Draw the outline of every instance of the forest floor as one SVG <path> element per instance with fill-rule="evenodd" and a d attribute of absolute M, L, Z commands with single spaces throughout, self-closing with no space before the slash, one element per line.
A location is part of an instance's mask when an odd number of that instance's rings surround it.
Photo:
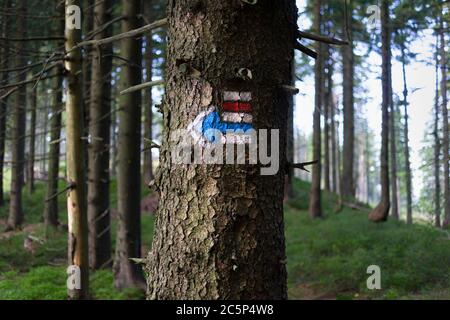
<path fill-rule="evenodd" d="M 390 221 L 382 225 L 368 222 L 365 207 L 360 210 L 347 208 L 338 214 L 334 213 L 337 200 L 335 195 L 325 193 L 323 199 L 325 219 L 311 220 L 307 215 L 309 184 L 296 180 L 295 185 L 296 197 L 286 204 L 285 214 L 289 299 L 450 299 L 450 238 L 448 234 L 423 223 L 408 226 L 402 222 Z M 44 185 L 38 184 L 32 196 L 24 190 L 24 207 L 26 223 L 22 231 L 11 233 L 0 233 L 0 299 L 66 299 L 66 232 L 62 229 L 46 231 L 41 221 L 44 204 Z M 114 289 L 112 272 L 108 269 L 91 273 L 91 294 L 96 299 L 142 299 L 144 294 L 136 290 L 118 291 Z M 154 217 L 149 214 L 142 214 L 142 224 L 143 252 L 147 252 L 151 245 Z M 366 281 L 369 276 L 366 272 L 368 265 L 378 265 L 381 269 L 381 290 L 367 290 Z M 0 230 L 4 229 L 4 224 L 7 214 L 7 206 L 0 208 Z M 65 196 L 60 196 L 61 219 L 64 223 Z M 111 184 L 111 201 L 114 208 L 116 202 L 115 183 Z M 24 241 L 30 234 L 36 241 L 24 248 Z M 142 198 L 148 197 L 147 189 L 143 187 Z M 113 219 L 112 235 L 114 235 L 116 224 Z"/>

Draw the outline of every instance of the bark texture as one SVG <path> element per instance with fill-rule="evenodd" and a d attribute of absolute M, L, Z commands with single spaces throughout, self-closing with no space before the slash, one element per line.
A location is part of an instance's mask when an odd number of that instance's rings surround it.
<path fill-rule="evenodd" d="M 141 234 L 140 201 L 141 178 L 140 171 L 141 129 L 141 92 L 135 92 L 121 96 L 120 101 L 118 146 L 118 167 L 117 171 L 118 195 L 118 226 L 116 250 L 116 255 L 114 265 L 114 276 L 116 288 L 141 287 L 145 286 L 143 274 L 140 266 L 134 263 L 130 258 L 141 258 Z M 121 55 L 124 59 L 131 62 L 123 66 L 121 76 L 121 85 L 123 89 L 139 84 L 141 80 L 141 39 L 122 39 Z M 138 16 L 141 12 L 140 0 L 125 0 L 122 2 L 124 19 L 122 23 L 122 32 L 126 32 L 139 27 Z"/>
<path fill-rule="evenodd" d="M 163 106 L 164 126 L 160 175 L 156 180 L 161 193 L 152 249 L 147 258 L 147 298 L 152 299 L 286 299 L 286 266 L 283 213 L 283 202 L 288 98 L 281 85 L 291 83 L 291 69 L 297 17 L 294 0 L 262 1 L 253 6 L 240 1 L 198 1 L 196 6 L 186 0 L 168 2 L 169 31 L 166 102 Z M 280 170 L 274 176 L 262 176 L 258 165 L 176 165 L 171 163 L 171 150 L 177 146 L 168 138 L 176 129 L 184 129 L 201 112 L 212 106 L 221 106 L 223 91 L 252 91 L 253 125 L 255 129 L 280 129 L 280 152 Z M 201 72 L 199 79 L 179 71 L 179 63 L 185 63 Z M 243 80 L 236 75 L 238 68 L 247 68 L 252 71 L 252 79 Z"/>
<path fill-rule="evenodd" d="M 111 251 L 111 244 L 109 196 L 109 166 L 111 110 L 111 80 L 112 58 L 112 45 L 108 44 L 92 51 L 91 96 L 89 108 L 90 115 L 89 134 L 90 138 L 88 150 L 88 211 L 89 233 L 89 263 L 92 270 L 112 266 Z M 111 20 L 111 0 L 96 0 L 94 10 L 94 32 Z M 95 39 L 101 39 L 111 36 L 111 26 L 96 34 Z"/>

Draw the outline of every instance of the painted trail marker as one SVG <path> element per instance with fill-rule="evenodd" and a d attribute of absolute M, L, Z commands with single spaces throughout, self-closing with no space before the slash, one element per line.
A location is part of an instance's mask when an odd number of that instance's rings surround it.
<path fill-rule="evenodd" d="M 193 122 L 189 124 L 188 129 L 195 142 L 205 146 L 211 143 L 234 144 L 247 144 L 251 143 L 251 136 L 250 131 L 253 131 L 252 121 L 253 123 L 252 108 L 252 96 L 251 92 L 247 92 L 225 91 L 223 95 L 223 104 L 219 111 L 214 106 L 203 112 L 198 115 Z"/>

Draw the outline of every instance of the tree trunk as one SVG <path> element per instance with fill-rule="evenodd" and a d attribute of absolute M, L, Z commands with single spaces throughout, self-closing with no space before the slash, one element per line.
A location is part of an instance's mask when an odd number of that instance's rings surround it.
<path fill-rule="evenodd" d="M 331 167 L 330 160 L 330 132 L 331 130 L 330 125 L 331 113 L 333 94 L 333 79 L 332 52 L 330 46 L 326 46 L 326 79 L 323 80 L 326 82 L 326 89 L 324 103 L 324 116 L 325 120 L 324 133 L 324 176 L 325 190 L 331 191 L 330 168 Z"/>
<path fill-rule="evenodd" d="M 323 46 L 320 42 L 316 42 L 317 50 L 319 54 L 315 64 L 315 108 L 313 116 L 313 159 L 319 161 L 312 169 L 312 179 L 310 195 L 309 214 L 312 218 L 322 217 L 321 194 L 321 115 L 323 92 Z M 321 34 L 321 18 L 322 0 L 315 1 L 314 10 L 314 29 L 317 34 Z"/>
<path fill-rule="evenodd" d="M 30 116 L 29 145 L 29 149 L 27 167 L 28 172 L 27 176 L 28 190 L 31 195 L 34 191 L 34 173 L 35 151 L 35 146 L 36 124 L 36 119 L 37 97 L 37 87 L 33 87 L 30 96 Z"/>
<path fill-rule="evenodd" d="M 402 70 L 404 87 L 403 92 L 404 118 L 404 133 L 405 155 L 405 171 L 406 189 L 407 211 L 407 224 L 413 224 L 412 205 L 412 178 L 410 157 L 409 140 L 409 121 L 408 108 L 409 104 L 408 99 L 408 91 L 406 69 L 406 60 L 405 47 L 403 43 L 401 47 L 402 61 Z"/>
<path fill-rule="evenodd" d="M 112 58 L 112 45 L 110 44 L 92 52 L 92 74 L 90 108 L 90 123 L 89 127 L 90 143 L 89 147 L 88 194 L 89 249 L 89 262 L 92 269 L 112 266 L 111 251 L 110 215 L 109 202 L 109 158 L 111 113 L 111 80 Z M 94 32 L 111 20 L 111 0 L 96 0 L 94 11 Z M 111 36 L 111 27 L 96 35 L 94 39 L 101 39 Z"/>
<path fill-rule="evenodd" d="M 339 147 L 337 143 L 337 135 L 338 133 L 336 129 L 337 126 L 335 116 L 336 118 L 336 106 L 334 100 L 334 95 L 332 95 L 330 99 L 330 119 L 331 123 L 330 127 L 331 141 L 331 157 L 332 167 L 331 171 L 332 179 L 332 191 L 334 194 L 338 194 L 338 172 L 339 170 L 337 158 L 338 149 Z"/>
<path fill-rule="evenodd" d="M 18 90 L 15 94 L 15 105 L 13 115 L 12 141 L 11 146 L 11 185 L 10 200 L 9 215 L 7 225 L 7 230 L 13 230 L 19 227 L 23 221 L 22 196 L 22 190 L 24 183 L 25 144 L 26 120 L 26 96 L 22 90 Z M 22 20 L 18 20 L 17 33 L 17 38 L 24 38 L 26 35 L 26 22 L 25 17 L 27 10 L 27 0 L 21 0 L 18 6 L 19 15 Z M 15 60 L 17 66 L 22 66 L 26 64 L 25 56 L 18 54 Z M 26 77 L 26 73 L 18 71 L 16 81 L 24 81 Z M 24 49 L 24 45 L 22 41 L 15 46 L 19 52 Z"/>
<path fill-rule="evenodd" d="M 382 19 L 381 23 L 382 33 L 382 90 L 383 94 L 382 105 L 382 141 L 380 157 L 380 170 L 381 192 L 381 198 L 380 202 L 374 210 L 369 215 L 369 219 L 374 222 L 382 222 L 387 221 L 390 207 L 390 196 L 389 173 L 389 153 L 388 149 L 389 139 L 389 107 L 392 103 L 391 78 L 391 35 L 389 1 L 387 0 L 383 0 L 382 3 L 381 13 Z"/>
<path fill-rule="evenodd" d="M 153 132 L 152 128 L 153 124 L 153 116 L 152 109 L 153 103 L 152 88 L 149 88 L 144 91 L 143 97 L 144 95 L 144 137 L 150 140 L 153 140 Z M 153 170 L 152 151 L 150 147 L 150 143 L 147 143 L 144 139 L 144 163 L 143 161 L 144 169 L 144 179 L 145 185 L 152 181 L 154 177 Z M 153 44 L 152 33 L 150 32 L 146 39 L 145 58 L 145 63 L 146 77 L 145 81 L 152 81 L 153 67 Z M 149 3 L 145 5 L 146 17 L 151 23 L 154 19 L 151 11 L 151 7 L 152 1 L 148 1 Z"/>
<path fill-rule="evenodd" d="M 294 126 L 294 114 L 295 108 L 294 95 L 290 95 L 288 98 L 289 102 L 288 108 L 287 131 L 286 155 L 288 163 L 294 163 Z M 287 171 L 285 179 L 285 200 L 291 199 L 295 196 L 294 191 L 293 183 L 294 173 L 294 169 L 291 165 Z M 295 87 L 295 71 L 296 67 L 295 64 L 295 59 L 293 59 L 291 69 L 292 80 L 291 81 L 291 86 Z"/>
<path fill-rule="evenodd" d="M 65 32 L 66 42 L 65 46 L 68 57 L 65 63 L 67 78 L 66 117 L 66 152 L 67 178 L 70 188 L 68 192 L 67 204 L 68 212 L 68 256 L 69 266 L 77 266 L 80 270 L 81 274 L 81 288 L 68 289 L 68 294 L 70 299 L 87 299 L 89 295 L 88 239 L 85 176 L 85 163 L 84 147 L 82 141 L 82 136 L 84 131 L 83 124 L 83 105 L 82 62 L 82 58 L 81 49 L 73 49 L 81 40 L 81 30 L 66 28 Z M 66 8 L 72 5 L 80 6 L 80 0 L 66 0 Z"/>
<path fill-rule="evenodd" d="M 6 131 L 8 108 L 8 98 L 0 100 L 0 206 L 4 206 L 4 186 L 3 182 L 4 178 L 3 172 L 4 166 L 6 139 Z M 9 44 L 6 40 L 2 42 L 3 47 L 0 48 L 2 61 L 6 67 L 9 65 L 10 57 Z M 2 28 L 2 37 L 7 37 L 8 24 L 10 20 L 7 16 L 3 19 Z M 5 86 L 7 83 L 9 78 L 8 73 L 4 72 L 1 77 L 1 81 Z M 10 0 L 5 0 L 3 8 L 6 12 L 10 9 L 11 4 Z"/>
<path fill-rule="evenodd" d="M 149 299 L 286 299 L 286 265 L 283 213 L 283 193 L 285 176 L 288 97 L 280 85 L 291 83 L 291 69 L 297 17 L 294 0 L 258 1 L 257 6 L 229 1 L 208 1 L 207 13 L 204 5 L 193 6 L 187 1 L 170 1 L 168 6 L 169 32 L 166 101 L 163 107 L 164 123 L 160 178 L 156 179 L 160 194 L 153 244 L 147 259 L 148 288 L 147 295 Z M 228 165 L 214 164 L 188 165 L 172 164 L 171 153 L 176 143 L 168 140 L 178 129 L 186 128 L 197 115 L 213 106 L 221 105 L 225 92 L 236 92 L 250 92 L 254 119 L 252 126 L 256 129 L 280 129 L 280 143 L 271 147 L 279 150 L 280 169 L 274 176 L 261 175 L 259 165 Z M 181 72 L 187 66 L 202 72 L 199 78 Z M 239 72 L 239 68 L 248 68 L 251 73 Z"/>
<path fill-rule="evenodd" d="M 444 20 L 443 13 L 444 7 L 441 11 L 439 35 L 440 34 L 441 77 L 441 88 L 442 104 L 443 138 L 442 143 L 443 157 L 444 179 L 444 214 L 445 218 L 444 223 L 444 227 L 450 227 L 450 177 L 449 164 L 450 158 L 449 149 L 450 137 L 448 111 L 447 82 L 448 75 L 447 72 L 448 68 L 447 61 L 446 43 L 444 27 L 446 27 Z"/>
<path fill-rule="evenodd" d="M 392 190 L 391 197 L 391 214 L 394 220 L 399 220 L 398 197 L 397 169 L 397 133 L 396 122 L 397 114 L 397 110 L 391 99 L 390 108 L 389 126 L 390 138 L 390 147 L 391 177 L 391 186 Z M 392 90 L 392 84 L 390 84 L 390 90 Z M 391 83 L 391 79 L 389 82 Z"/>
<path fill-rule="evenodd" d="M 341 180 L 342 186 L 343 198 L 348 200 L 355 197 L 355 180 L 354 176 L 355 130 L 354 107 L 354 56 L 352 23 L 349 23 L 348 29 L 349 45 L 342 47 L 343 69 L 343 116 L 344 120 L 343 127 L 344 132 L 343 135 L 343 168 L 342 177 L 346 177 Z M 345 23 L 343 27 L 343 33 L 347 32 Z M 352 5 L 350 1 L 349 8 L 351 14 L 352 11 Z"/>
<path fill-rule="evenodd" d="M 439 134 L 439 120 L 440 116 L 439 99 L 439 55 L 438 51 L 439 45 L 439 36 L 436 32 L 436 43 L 435 66 L 435 95 L 434 118 L 434 129 L 433 133 L 435 145 L 434 148 L 434 182 L 435 186 L 434 191 L 434 206 L 435 226 L 439 228 L 441 227 L 441 190 L 440 167 L 440 160 L 441 144 Z"/>
<path fill-rule="evenodd" d="M 60 74 L 53 79 L 51 112 L 50 125 L 50 138 L 51 142 L 48 155 L 48 174 L 46 196 L 46 201 L 44 209 L 44 222 L 46 226 L 51 226 L 55 227 L 59 224 L 58 213 L 58 199 L 55 195 L 58 193 L 59 170 L 60 144 L 61 122 L 61 115 L 63 103 L 62 100 L 63 79 L 62 72 L 62 68 L 57 68 L 55 73 Z"/>
<path fill-rule="evenodd" d="M 141 267 L 129 258 L 141 258 L 140 190 L 141 186 L 140 164 L 141 128 L 141 92 L 137 91 L 120 97 L 118 149 L 118 167 L 117 171 L 118 197 L 118 226 L 116 252 L 114 267 L 115 286 L 120 289 L 131 287 L 145 287 L 144 279 Z M 125 60 L 133 62 L 122 67 L 121 84 L 124 89 L 141 83 L 141 40 L 128 38 L 122 41 L 121 54 Z M 128 18 L 122 21 L 122 32 L 126 32 L 139 27 L 138 16 L 141 12 L 140 0 L 123 0 L 123 16 Z"/>
<path fill-rule="evenodd" d="M 46 200 L 44 210 L 44 222 L 46 227 L 55 227 L 59 225 L 58 212 L 58 199 L 56 195 L 58 191 L 60 155 L 60 143 L 62 119 L 63 105 L 63 66 L 55 68 L 55 73 L 56 77 L 52 79 L 52 99 L 50 117 L 50 142 L 48 157 L 48 175 L 46 193 Z M 55 33 L 62 32 L 61 30 L 64 30 L 64 21 L 61 21 L 58 30 L 54 30 Z M 58 12 L 64 16 L 64 8 L 62 5 Z M 60 45 L 64 45 L 62 42 Z"/>

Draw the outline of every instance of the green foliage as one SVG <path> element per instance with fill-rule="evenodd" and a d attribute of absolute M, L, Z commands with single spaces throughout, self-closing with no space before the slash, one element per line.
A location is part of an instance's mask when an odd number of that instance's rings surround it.
<path fill-rule="evenodd" d="M 344 209 L 339 215 L 330 211 L 331 205 L 325 206 L 326 219 L 311 220 L 304 209 L 298 210 L 291 206 L 286 208 L 286 236 L 290 299 L 305 298 L 305 286 L 312 288 L 314 292 L 324 292 L 335 298 L 375 298 L 394 299 L 412 296 L 432 296 L 441 288 L 450 288 L 450 271 L 447 267 L 450 263 L 450 242 L 446 235 L 428 225 L 418 225 L 408 226 L 401 222 L 392 221 L 382 224 L 374 224 L 368 221 L 366 212 Z M 378 265 L 381 269 L 382 290 L 368 290 L 366 284 L 368 276 L 366 270 L 369 265 Z M 301 182 L 302 190 L 306 191 L 308 184 Z M 299 199 L 306 199 L 305 195 L 300 193 Z M 293 199 L 294 204 L 303 200 Z"/>

